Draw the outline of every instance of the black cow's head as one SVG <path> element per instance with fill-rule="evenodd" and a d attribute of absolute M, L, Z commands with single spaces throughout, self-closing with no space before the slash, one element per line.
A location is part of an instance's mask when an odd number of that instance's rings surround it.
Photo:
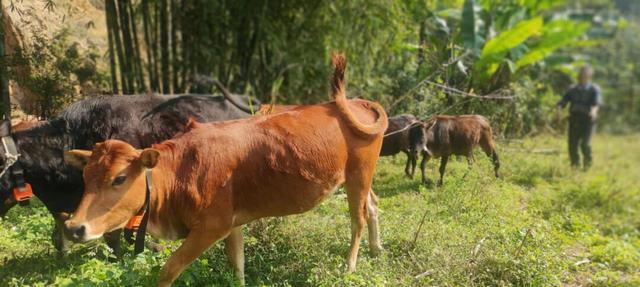
<path fill-rule="evenodd" d="M 433 133 L 432 129 L 434 123 L 426 122 L 413 126 L 409 131 L 409 140 L 410 146 L 409 151 L 411 155 L 416 156 L 421 153 L 425 153 L 431 156 L 431 152 L 428 148 L 428 143 Z"/>
<path fill-rule="evenodd" d="M 426 151 L 427 149 L 426 145 L 427 143 L 425 135 L 424 124 L 419 124 L 409 129 L 409 139 L 410 147 L 409 151 L 412 156 L 416 156 L 423 151 Z"/>

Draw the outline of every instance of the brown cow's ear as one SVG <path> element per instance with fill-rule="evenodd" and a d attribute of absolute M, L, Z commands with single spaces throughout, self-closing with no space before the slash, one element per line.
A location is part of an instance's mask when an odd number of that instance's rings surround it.
<path fill-rule="evenodd" d="M 84 169 L 84 168 L 90 157 L 92 153 L 92 151 L 86 150 L 70 150 L 64 152 L 64 159 L 67 164 L 71 166 L 80 170 Z"/>
<path fill-rule="evenodd" d="M 148 148 L 143 150 L 139 157 L 143 166 L 147 168 L 152 168 L 156 166 L 160 154 L 158 150 L 152 148 Z"/>

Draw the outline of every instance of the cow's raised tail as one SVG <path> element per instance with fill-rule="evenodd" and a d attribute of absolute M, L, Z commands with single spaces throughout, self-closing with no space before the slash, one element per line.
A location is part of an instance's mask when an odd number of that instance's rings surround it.
<path fill-rule="evenodd" d="M 387 116 L 382 106 L 377 103 L 371 102 L 366 102 L 366 106 L 377 114 L 377 118 L 375 123 L 368 125 L 360 123 L 349 107 L 349 104 L 345 94 L 345 81 L 344 77 L 346 66 L 346 57 L 342 54 L 334 54 L 332 60 L 334 68 L 334 72 L 332 80 L 332 97 L 335 101 L 341 115 L 346 119 L 349 126 L 354 132 L 360 136 L 365 137 L 381 134 L 387 129 Z"/>

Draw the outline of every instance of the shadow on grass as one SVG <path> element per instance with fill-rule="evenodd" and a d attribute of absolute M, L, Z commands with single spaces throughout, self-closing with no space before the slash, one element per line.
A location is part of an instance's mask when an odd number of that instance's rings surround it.
<path fill-rule="evenodd" d="M 378 196 L 383 198 L 388 197 L 392 197 L 402 193 L 415 192 L 419 192 L 422 186 L 423 186 L 420 180 L 413 180 L 406 178 L 401 180 L 384 178 L 386 179 L 380 180 L 374 179 L 373 187 L 374 191 Z"/>
<path fill-rule="evenodd" d="M 0 278 L 34 278 L 43 276 L 43 274 L 48 274 L 59 273 L 59 271 L 72 269 L 74 266 L 78 266 L 86 261 L 86 258 L 74 254 L 63 257 L 56 254 L 44 253 L 36 253 L 25 256 L 17 257 L 5 261 L 0 269 Z"/>

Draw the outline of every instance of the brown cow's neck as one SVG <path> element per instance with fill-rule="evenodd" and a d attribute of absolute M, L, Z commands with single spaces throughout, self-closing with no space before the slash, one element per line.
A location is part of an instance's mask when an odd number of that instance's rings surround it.
<path fill-rule="evenodd" d="M 172 159 L 172 154 L 167 151 L 160 151 L 161 153 L 158 163 L 152 170 L 152 181 L 153 189 L 151 193 L 149 212 L 150 212 L 149 223 L 150 227 L 149 229 L 151 234 L 158 237 L 170 239 L 177 239 L 185 237 L 184 231 L 186 227 L 185 223 L 182 217 L 182 211 L 173 207 L 172 203 L 179 199 L 175 198 L 176 192 L 174 188 L 177 185 L 174 173 L 170 168 Z"/>

